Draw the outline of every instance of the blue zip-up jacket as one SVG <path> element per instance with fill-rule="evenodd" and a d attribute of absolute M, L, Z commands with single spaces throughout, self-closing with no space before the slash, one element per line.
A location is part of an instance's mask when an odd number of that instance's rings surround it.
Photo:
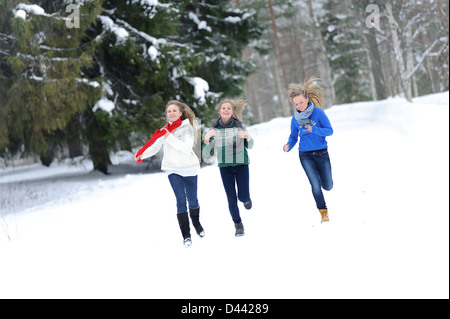
<path fill-rule="evenodd" d="M 303 152 L 319 150 L 328 148 L 326 138 L 334 133 L 330 122 L 327 116 L 323 110 L 315 106 L 313 113 L 310 116 L 307 124 L 300 126 L 294 116 L 291 122 L 291 134 L 288 142 L 289 148 L 289 152 L 293 149 L 297 142 L 300 136 L 299 151 Z M 307 129 L 308 126 L 312 126 L 312 132 L 310 133 Z"/>

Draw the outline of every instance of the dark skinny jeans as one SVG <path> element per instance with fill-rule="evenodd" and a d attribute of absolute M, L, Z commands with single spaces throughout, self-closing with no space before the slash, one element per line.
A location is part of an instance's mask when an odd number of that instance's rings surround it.
<path fill-rule="evenodd" d="M 249 169 L 248 165 L 240 165 L 234 166 L 224 167 L 220 168 L 220 172 L 227 197 L 229 206 L 229 210 L 234 223 L 240 223 L 241 219 L 239 210 L 238 205 L 238 200 L 244 203 L 250 202 L 249 179 Z M 237 193 L 236 190 L 236 184 L 237 186 Z"/>

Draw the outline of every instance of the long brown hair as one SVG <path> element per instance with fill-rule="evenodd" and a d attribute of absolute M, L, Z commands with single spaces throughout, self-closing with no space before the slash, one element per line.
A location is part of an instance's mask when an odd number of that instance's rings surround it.
<path fill-rule="evenodd" d="M 193 110 L 187 105 L 177 100 L 170 100 L 166 105 L 166 112 L 167 114 L 167 110 L 170 105 L 176 105 L 179 109 L 182 114 L 181 116 L 181 120 L 189 119 L 189 121 L 194 130 L 194 146 L 196 142 L 198 135 L 198 124 L 197 119 Z"/>
<path fill-rule="evenodd" d="M 232 106 L 233 112 L 233 117 L 238 120 L 242 122 L 242 118 L 243 108 L 247 105 L 247 101 L 241 97 L 234 99 L 226 98 L 228 99 L 223 99 L 219 102 L 218 106 L 218 110 L 219 112 L 221 107 L 224 103 L 228 103 Z"/>
<path fill-rule="evenodd" d="M 313 83 L 316 81 L 320 81 L 320 78 L 310 77 L 306 83 L 302 84 L 297 84 L 293 83 L 289 85 L 288 95 L 291 103 L 295 97 L 302 95 L 305 99 L 309 98 L 314 105 L 318 107 L 323 108 L 325 100 L 323 96 L 323 91 L 320 85 Z"/>

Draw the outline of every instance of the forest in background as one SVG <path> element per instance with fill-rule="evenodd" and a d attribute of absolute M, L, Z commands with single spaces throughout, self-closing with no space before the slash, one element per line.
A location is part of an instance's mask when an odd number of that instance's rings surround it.
<path fill-rule="evenodd" d="M 242 95 L 250 102 L 244 117 L 248 123 L 257 123 L 293 114 L 285 93 L 290 82 L 302 82 L 312 76 L 321 78 L 328 106 L 359 101 L 380 100 L 400 94 L 410 101 L 412 97 L 449 90 L 449 48 L 448 1 L 395 0 L 376 1 L 362 0 L 229 0 L 164 1 L 152 0 L 44 0 L 38 1 L 0 0 L 0 158 L 7 159 L 34 156 L 47 166 L 56 158 L 87 156 L 93 160 L 95 169 L 107 173 L 111 164 L 110 153 L 125 150 L 131 151 L 145 142 L 152 131 L 164 125 L 164 108 L 167 101 L 178 98 L 193 107 L 204 125 L 208 126 L 216 115 L 216 104 L 221 98 Z"/>
<path fill-rule="evenodd" d="M 449 14 L 448 1 L 428 0 L 384 0 L 380 1 L 364 0 L 272 0 L 235 0 L 235 5 L 257 8 L 265 31 L 262 40 L 270 45 L 269 55 L 260 55 L 250 47 L 244 50 L 244 56 L 252 60 L 258 67 L 258 72 L 250 76 L 245 85 L 246 96 L 251 107 L 251 116 L 255 122 L 264 122 L 278 116 L 291 116 L 292 110 L 286 95 L 286 87 L 293 82 L 297 83 L 306 81 L 311 76 L 320 77 L 325 90 L 327 106 L 360 101 L 374 101 L 400 95 L 405 96 L 410 102 L 412 97 L 449 90 Z"/>

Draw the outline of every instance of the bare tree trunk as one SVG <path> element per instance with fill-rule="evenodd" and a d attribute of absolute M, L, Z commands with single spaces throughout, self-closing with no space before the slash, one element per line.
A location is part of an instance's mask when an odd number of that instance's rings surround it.
<path fill-rule="evenodd" d="M 302 41 L 301 33 L 300 31 L 300 27 L 297 18 L 297 17 L 296 13 L 293 17 L 293 21 L 295 28 L 295 32 L 296 34 L 295 39 L 297 42 L 298 55 L 298 59 L 294 62 L 300 64 L 302 73 L 299 77 L 304 79 L 308 77 L 305 62 L 305 60 L 303 56 Z"/>
<path fill-rule="evenodd" d="M 275 70 L 274 76 L 277 87 L 279 101 L 281 105 L 282 116 L 289 116 L 290 114 L 289 102 L 287 99 L 286 95 L 288 83 L 287 84 L 286 73 L 284 67 L 282 52 L 280 43 L 280 39 L 278 36 L 278 30 L 277 25 L 275 21 L 275 15 L 272 4 L 272 0 L 269 0 L 269 4 L 270 18 L 272 22 L 272 26 L 273 36 L 275 44 L 275 52 L 279 66 L 278 69 L 275 65 L 274 72 Z"/>
<path fill-rule="evenodd" d="M 267 97 L 263 100 L 272 107 L 264 109 L 264 117 L 270 119 L 278 116 L 282 116 L 280 109 L 275 107 L 276 105 L 274 98 L 274 95 L 278 97 L 277 88 L 272 84 L 275 78 L 275 74 L 272 70 L 273 64 L 269 63 L 270 61 L 274 61 L 273 55 L 263 58 L 264 72 L 264 77 L 260 77 L 260 94 L 263 95 L 263 94 Z M 261 83 L 262 81 L 267 83 Z"/>
<path fill-rule="evenodd" d="M 434 76 L 434 74 L 431 62 L 431 58 L 429 57 L 427 57 L 425 62 L 425 66 L 427 71 L 427 75 L 429 80 L 431 84 L 431 87 L 432 93 L 435 93 L 439 91 L 436 88 Z"/>
<path fill-rule="evenodd" d="M 412 30 L 411 26 L 408 26 L 405 31 L 405 35 L 404 39 L 406 48 L 406 74 L 410 74 L 414 67 L 414 61 L 411 43 L 412 34 Z M 415 78 L 413 75 L 411 78 L 413 87 L 414 87 L 414 82 Z M 416 84 L 416 89 L 417 87 L 417 82 Z"/>
<path fill-rule="evenodd" d="M 257 73 L 250 75 L 246 80 L 244 89 L 249 106 L 251 110 L 253 120 L 257 121 L 259 123 L 266 121 L 265 117 L 265 112 L 262 110 L 261 105 L 264 105 L 263 100 L 264 97 L 261 94 L 260 84 L 262 79 L 265 80 L 263 72 L 263 66 L 261 61 L 254 61 L 260 66 Z M 247 46 L 244 50 L 244 56 L 246 59 L 249 58 L 250 50 Z"/>
<path fill-rule="evenodd" d="M 411 43 L 412 35 L 412 27 L 408 26 L 406 30 L 404 39 L 406 46 L 407 56 L 406 73 L 410 75 L 414 68 L 414 64 L 412 47 Z M 416 97 L 418 96 L 418 89 L 415 75 L 412 75 L 411 80 L 411 82 L 413 90 L 413 96 Z"/>
<path fill-rule="evenodd" d="M 278 30 L 275 19 L 275 16 L 271 0 L 268 0 L 269 8 L 271 19 L 273 34 L 275 45 L 276 50 L 276 54 L 278 59 L 281 70 L 283 81 L 285 85 L 286 86 L 287 86 L 287 82 L 284 70 L 284 66 L 281 47 L 278 35 Z"/>
<path fill-rule="evenodd" d="M 274 110 L 278 117 L 279 116 L 288 116 L 290 115 L 289 104 L 287 97 L 287 87 L 285 87 L 283 81 L 280 68 L 278 67 L 276 63 L 272 65 L 273 71 L 273 78 L 275 82 L 276 88 L 278 103 L 280 107 L 278 110 Z"/>
<path fill-rule="evenodd" d="M 320 31 L 317 26 L 319 26 L 315 18 L 314 12 L 311 0 L 307 0 L 310 16 L 313 21 L 313 26 L 316 38 L 320 46 L 320 55 L 318 59 L 319 66 L 322 70 L 321 71 L 321 77 L 327 84 L 326 88 L 327 88 L 330 105 L 334 104 L 336 100 L 336 95 L 335 93 L 333 79 L 331 73 L 331 69 L 327 55 L 326 48 Z"/>
<path fill-rule="evenodd" d="M 267 121 L 276 117 L 284 116 L 282 110 L 280 102 L 275 71 L 276 65 L 276 59 L 273 52 L 269 57 L 256 56 L 256 60 L 255 62 L 259 67 L 258 72 L 252 75 L 247 79 L 246 84 L 245 91 L 248 102 L 254 116 L 254 119 L 260 123 Z M 278 102 L 273 99 L 275 95 L 278 100 Z"/>
<path fill-rule="evenodd" d="M 438 9 L 440 13 L 443 17 L 445 22 L 446 22 L 447 26 L 447 41 L 445 47 L 449 46 L 450 39 L 449 36 L 449 18 L 444 14 L 446 13 L 442 10 L 442 6 L 440 0 L 438 0 Z M 442 52 L 438 59 L 438 62 L 441 63 L 442 57 L 442 55 L 444 51 L 443 49 Z"/>
<path fill-rule="evenodd" d="M 418 97 L 419 95 L 418 88 L 417 79 L 415 75 L 413 75 L 412 78 L 411 78 L 414 97 Z"/>
<path fill-rule="evenodd" d="M 262 122 L 260 116 L 260 115 L 257 109 L 257 105 L 259 104 L 257 95 L 255 92 L 255 83 L 256 79 L 253 74 L 249 77 L 248 77 L 244 86 L 244 90 L 246 94 L 246 98 L 252 114 L 254 119 L 258 118 L 257 122 L 261 123 Z"/>
<path fill-rule="evenodd" d="M 381 60 L 380 55 L 379 45 L 377 39 L 376 32 L 374 31 L 367 32 L 367 30 L 360 29 L 367 42 L 368 48 L 368 57 L 370 68 L 370 72 L 372 75 L 375 83 L 376 93 L 377 100 L 382 100 L 387 97 L 386 93 L 387 89 L 386 85 L 387 85 L 385 68 Z M 366 7 L 371 4 L 372 0 L 364 0 L 364 6 Z"/>
<path fill-rule="evenodd" d="M 271 0 L 268 0 L 269 8 L 271 19 L 276 52 L 277 59 L 279 64 L 279 68 L 275 68 L 275 78 L 277 86 L 278 92 L 279 102 L 281 103 L 282 111 L 283 116 L 290 116 L 289 104 L 286 97 L 287 87 L 288 85 L 283 60 L 281 47 L 278 35 L 278 31 L 275 19 L 275 16 Z"/>
<path fill-rule="evenodd" d="M 397 30 L 395 24 L 395 20 L 393 14 L 391 0 L 386 1 L 386 9 L 390 27 L 392 36 L 393 45 L 395 52 L 396 59 L 400 73 L 402 86 L 406 97 L 407 101 L 412 102 L 411 83 L 409 79 L 407 78 L 407 74 L 403 57 L 398 36 Z"/>
<path fill-rule="evenodd" d="M 379 50 L 379 46 L 377 42 L 376 34 L 370 34 L 365 37 L 367 38 L 370 50 L 370 55 L 372 62 L 372 73 L 374 77 L 378 99 L 381 100 L 385 99 L 387 97 L 386 92 L 386 88 L 385 73 L 383 65 L 381 61 Z"/>
<path fill-rule="evenodd" d="M 396 69 L 395 69 L 397 64 L 394 60 L 393 54 L 389 51 L 387 58 L 386 64 L 387 70 L 386 69 L 387 78 L 387 82 L 386 89 L 387 87 L 388 96 L 394 96 L 398 95 L 397 86 L 397 82 L 398 82 Z"/>
<path fill-rule="evenodd" d="M 373 73 L 372 59 L 371 58 L 368 50 L 366 50 L 367 59 L 368 63 L 369 73 L 369 79 L 371 90 L 372 99 L 375 101 L 379 100 L 378 99 L 377 90 L 376 88 L 375 77 Z"/>

